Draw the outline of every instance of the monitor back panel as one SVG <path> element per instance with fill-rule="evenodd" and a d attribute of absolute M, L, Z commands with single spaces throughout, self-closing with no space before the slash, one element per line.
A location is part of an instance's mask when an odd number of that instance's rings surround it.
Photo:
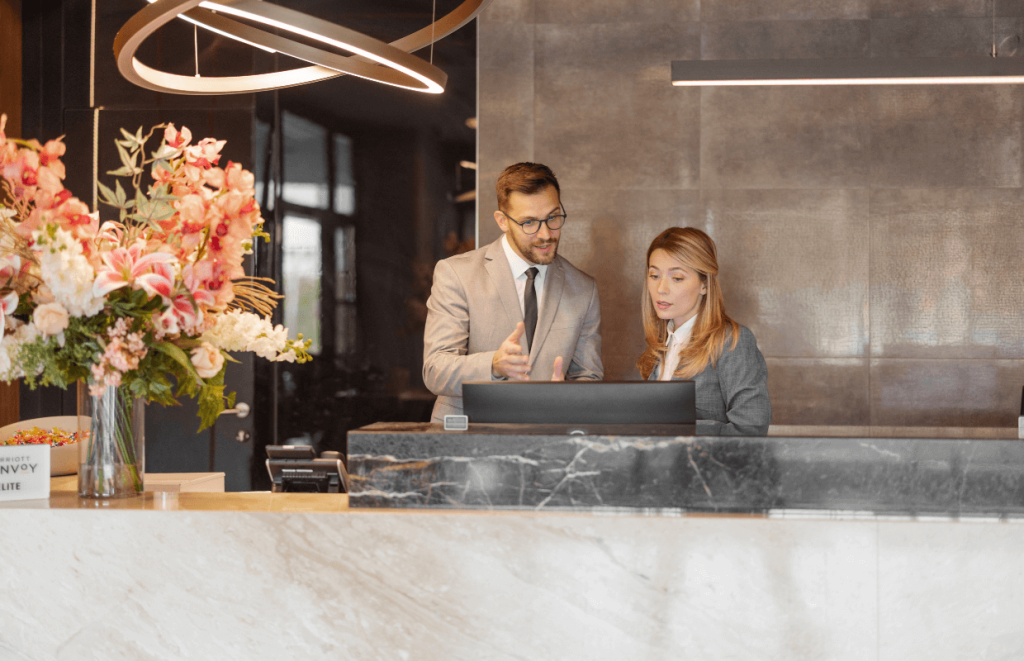
<path fill-rule="evenodd" d="M 471 423 L 589 424 L 694 424 L 696 420 L 694 383 L 690 381 L 642 381 L 612 382 L 608 381 L 528 382 L 467 382 L 463 384 L 464 411 Z"/>

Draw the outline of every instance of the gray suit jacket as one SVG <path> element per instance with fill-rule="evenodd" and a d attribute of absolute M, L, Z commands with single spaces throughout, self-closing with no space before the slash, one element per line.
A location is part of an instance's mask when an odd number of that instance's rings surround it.
<path fill-rule="evenodd" d="M 436 266 L 431 294 L 427 302 L 428 313 L 425 327 L 423 379 L 426 387 L 438 396 L 431 421 L 440 422 L 445 414 L 462 414 L 462 382 L 491 379 L 492 356 L 523 318 L 511 269 L 499 239 L 488 246 L 440 261 Z M 548 268 L 533 346 L 529 347 L 531 379 L 550 380 L 555 358 L 561 355 L 566 379 L 600 380 L 602 376 L 599 299 L 594 279 L 576 268 L 559 255 Z M 520 342 L 526 347 L 525 334 Z"/>
<path fill-rule="evenodd" d="M 748 328 L 741 326 L 739 340 L 735 348 L 730 351 L 731 335 L 727 337 L 724 350 L 715 367 L 710 364 L 694 378 L 696 394 L 696 411 L 698 420 L 711 422 L 697 424 L 699 433 L 711 435 L 766 435 L 771 419 L 771 408 L 767 386 L 767 365 L 757 346 L 755 337 Z M 650 380 L 658 379 L 660 372 L 660 365 L 651 373 Z"/>

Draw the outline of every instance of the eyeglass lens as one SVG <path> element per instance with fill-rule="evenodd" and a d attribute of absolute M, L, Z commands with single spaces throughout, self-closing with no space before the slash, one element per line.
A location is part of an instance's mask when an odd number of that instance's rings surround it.
<path fill-rule="evenodd" d="M 533 234 L 539 231 L 542 222 L 546 223 L 550 230 L 558 230 L 563 224 L 566 217 L 565 215 L 553 215 L 542 221 L 534 220 L 522 224 L 523 230 L 528 234 Z"/>

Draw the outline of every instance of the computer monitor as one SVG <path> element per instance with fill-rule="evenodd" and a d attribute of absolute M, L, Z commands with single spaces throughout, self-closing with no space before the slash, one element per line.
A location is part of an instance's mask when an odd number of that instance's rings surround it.
<path fill-rule="evenodd" d="M 463 384 L 464 412 L 471 423 L 518 423 L 584 425 L 693 425 L 696 421 L 694 381 L 564 381 L 560 382 L 506 381 L 471 381 Z"/>

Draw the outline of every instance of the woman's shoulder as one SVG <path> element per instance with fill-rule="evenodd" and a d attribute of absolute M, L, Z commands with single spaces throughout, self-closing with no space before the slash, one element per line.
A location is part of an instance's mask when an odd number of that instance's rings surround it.
<path fill-rule="evenodd" d="M 731 350 L 749 350 L 750 347 L 757 348 L 757 342 L 756 338 L 750 329 L 742 325 L 738 325 L 739 329 L 739 336 L 735 348 L 731 349 L 733 340 L 733 331 L 731 327 L 727 327 L 725 350 L 727 352 Z"/>
<path fill-rule="evenodd" d="M 756 339 L 752 331 L 741 325 L 739 329 L 738 340 L 733 348 L 732 343 L 732 332 L 728 334 L 722 353 L 715 368 L 721 380 L 724 374 L 731 379 L 744 374 L 750 374 L 752 369 L 757 374 L 765 374 L 767 368 L 765 360 L 758 347 Z"/>

